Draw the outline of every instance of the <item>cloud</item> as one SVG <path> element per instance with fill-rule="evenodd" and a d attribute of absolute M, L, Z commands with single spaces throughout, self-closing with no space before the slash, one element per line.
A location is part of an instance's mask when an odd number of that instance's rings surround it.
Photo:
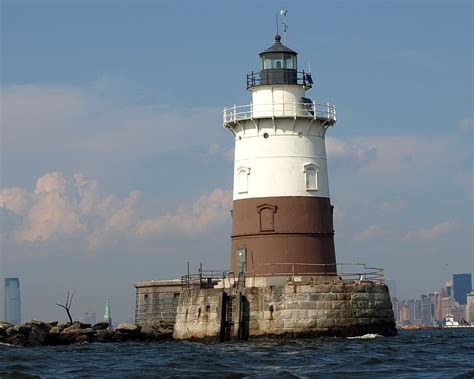
<path fill-rule="evenodd" d="M 421 229 L 408 232 L 404 238 L 405 241 L 418 242 L 431 242 L 437 240 L 451 232 L 457 224 L 455 221 L 450 220 L 441 223 L 435 224 L 429 227 Z"/>
<path fill-rule="evenodd" d="M 353 238 L 354 241 L 366 241 L 381 237 L 387 234 L 387 232 L 382 226 L 374 224 L 375 225 L 370 225 L 364 230 L 354 235 Z"/>
<path fill-rule="evenodd" d="M 35 189 L 30 193 L 25 188 L 16 187 L 0 189 L 0 206 L 11 212 L 11 216 L 6 212 L 5 217 L 12 217 L 12 222 L 7 223 L 13 227 L 2 235 L 18 245 L 27 245 L 39 242 L 47 242 L 59 244 L 66 244 L 72 239 L 83 241 L 89 250 L 94 251 L 126 240 L 131 243 L 171 236 L 192 236 L 207 231 L 229 217 L 232 199 L 231 190 L 215 189 L 188 206 L 182 206 L 175 211 L 163 213 L 154 218 L 147 218 L 143 213 L 145 207 L 141 207 L 142 193 L 138 191 L 131 191 L 128 196 L 122 199 L 114 194 L 101 194 L 97 181 L 88 179 L 82 174 L 75 174 L 70 178 L 65 177 L 58 171 L 45 174 L 37 179 Z M 22 222 L 17 222 L 13 217 L 20 217 Z"/>
<path fill-rule="evenodd" d="M 113 80 L 108 80 L 98 95 L 95 82 L 76 87 L 41 85 L 20 85 L 1 87 L 2 118 L 4 143 L 9 153 L 28 153 L 41 151 L 50 154 L 57 151 L 100 153 L 103 158 L 105 152 L 118 156 L 125 154 L 129 156 L 141 152 L 150 152 L 160 148 L 177 150 L 200 143 L 217 146 L 219 139 L 212 140 L 213 131 L 218 130 L 220 125 L 213 120 L 222 111 L 212 108 L 187 108 L 185 113 L 182 108 L 174 109 L 165 105 L 153 106 L 138 106 L 114 102 L 116 87 Z"/>
<path fill-rule="evenodd" d="M 4 208 L 16 214 L 22 214 L 25 210 L 30 200 L 30 196 L 25 189 L 18 187 L 11 188 L 0 189 L 0 208 Z"/>
<path fill-rule="evenodd" d="M 98 211 L 99 211 L 103 221 L 88 237 L 88 245 L 91 250 L 95 250 L 105 245 L 112 240 L 125 237 L 130 237 L 133 227 L 136 221 L 136 206 L 142 195 L 140 191 L 132 191 L 127 198 L 122 201 L 112 195 L 109 196 L 102 200 L 98 207 Z"/>
<path fill-rule="evenodd" d="M 184 233 L 187 235 L 193 235 L 202 232 L 212 226 L 228 217 L 232 201 L 232 195 L 231 191 L 220 189 L 215 189 L 208 195 L 203 196 L 188 208 L 179 208 L 176 212 L 164 214 L 157 218 L 144 220 L 138 223 L 136 227 L 136 234 L 139 236 L 153 236 L 158 237 L 170 233 Z"/>
<path fill-rule="evenodd" d="M 465 118 L 459 122 L 458 127 L 460 130 L 465 131 L 469 131 L 473 129 L 474 121 L 472 117 L 467 117 Z"/>
<path fill-rule="evenodd" d="M 377 154 L 377 150 L 374 148 L 368 148 L 354 143 L 350 143 L 346 141 L 332 137 L 326 137 L 326 146 L 328 159 L 333 160 L 338 160 L 353 164 L 359 165 L 363 163 L 367 162 L 376 158 Z"/>
<path fill-rule="evenodd" d="M 81 221 L 73 202 L 59 191 L 48 191 L 50 192 L 40 193 L 35 197 L 35 202 L 29 211 L 27 217 L 27 225 L 19 232 L 19 239 L 25 242 L 44 241 L 56 238 L 72 236 L 78 233 L 85 231 L 86 226 Z"/>

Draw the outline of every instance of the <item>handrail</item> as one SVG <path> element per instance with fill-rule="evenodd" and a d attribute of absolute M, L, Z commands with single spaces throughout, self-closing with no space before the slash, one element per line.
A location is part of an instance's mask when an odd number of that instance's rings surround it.
<path fill-rule="evenodd" d="M 252 264 L 251 268 L 259 267 L 282 266 L 290 266 L 292 271 L 283 272 L 276 270 L 272 271 L 279 271 L 265 274 L 252 275 L 255 276 L 289 276 L 294 278 L 296 276 L 312 276 L 332 276 L 337 275 L 340 279 L 347 280 L 371 281 L 373 282 L 384 283 L 384 269 L 381 268 L 369 267 L 365 264 L 361 263 L 344 263 L 324 264 L 302 263 L 295 263 L 291 262 L 285 263 L 272 263 Z M 313 267 L 324 268 L 324 270 L 321 269 L 313 271 L 304 270 L 304 273 L 297 269 L 302 266 L 305 267 Z M 343 269 L 347 267 L 356 267 L 359 269 L 349 271 L 349 272 Z"/>
<path fill-rule="evenodd" d="M 182 289 L 188 289 L 192 287 L 201 288 L 207 288 L 211 285 L 217 284 L 217 281 L 233 278 L 234 283 L 246 282 L 239 279 L 262 277 L 286 276 L 295 281 L 295 277 L 304 276 L 328 277 L 328 279 L 332 279 L 336 276 L 343 281 L 352 281 L 357 282 L 364 281 L 385 284 L 384 269 L 380 268 L 370 267 L 363 263 L 340 263 L 326 264 L 306 263 L 286 262 L 276 263 L 271 263 L 251 264 L 252 271 L 239 274 L 238 280 L 236 280 L 234 272 L 222 270 L 200 270 L 196 273 L 181 276 Z M 257 274 L 253 273 L 256 267 L 273 267 L 272 273 L 261 273 Z M 286 271 L 280 271 L 276 268 L 284 266 L 292 268 Z M 305 270 L 301 272 L 300 267 L 310 268 L 314 266 L 315 270 Z"/>
<path fill-rule="evenodd" d="M 305 118 L 324 121 L 332 126 L 336 121 L 336 107 L 328 103 L 324 104 L 313 102 L 309 103 L 293 102 L 281 103 L 250 104 L 242 105 L 234 105 L 223 109 L 223 120 L 224 126 L 244 120 L 274 117 L 278 118 L 289 117 Z"/>
<path fill-rule="evenodd" d="M 271 76 L 271 79 L 263 74 L 262 78 L 262 72 L 252 72 L 247 75 L 247 90 L 253 87 L 263 85 L 267 85 L 269 80 L 274 84 L 278 84 L 278 79 L 282 82 L 279 84 L 294 84 L 301 85 L 307 90 L 312 88 L 313 80 L 310 73 L 304 71 L 289 70 L 281 69 L 279 70 L 264 70 L 263 73 L 268 75 L 269 72 L 273 72 L 275 76 Z"/>
<path fill-rule="evenodd" d="M 227 278 L 229 272 L 225 270 L 204 270 L 200 269 L 198 273 L 189 273 L 185 275 L 181 276 L 181 282 L 182 288 L 189 288 L 194 285 L 200 288 L 205 288 L 210 284 L 218 280 Z"/>

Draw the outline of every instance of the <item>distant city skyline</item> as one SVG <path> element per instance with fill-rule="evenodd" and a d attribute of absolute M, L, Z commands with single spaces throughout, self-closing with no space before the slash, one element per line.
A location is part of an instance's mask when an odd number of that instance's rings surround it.
<path fill-rule="evenodd" d="M 400 298 L 392 295 L 393 308 L 396 322 L 402 325 L 407 323 L 417 325 L 423 325 L 427 326 L 441 323 L 448 316 L 453 316 L 455 320 L 462 321 L 470 323 L 474 322 L 474 292 L 472 292 L 472 273 L 463 273 L 461 274 L 453 274 L 451 279 L 444 282 L 438 290 L 424 293 L 414 294 L 408 298 Z M 397 284 L 393 281 L 387 285 L 395 285 Z"/>
<path fill-rule="evenodd" d="M 134 317 L 135 281 L 181 277 L 188 268 L 196 272 L 201 261 L 205 268 L 229 270 L 233 142 L 222 125 L 222 108 L 251 102 L 246 89 L 246 74 L 259 69 L 258 53 L 274 43 L 276 11 L 288 9 L 288 47 L 298 52 L 298 66 L 306 69 L 309 61 L 315 85 L 309 94 L 313 100 L 337 105 L 337 123 L 326 134 L 330 194 L 334 210 L 335 248 L 338 262 L 360 262 L 385 269 L 385 277 L 396 281 L 398 295 L 405 299 L 418 292 L 429 294 L 455 273 L 474 272 L 473 253 L 472 3 L 468 1 L 434 2 L 334 2 L 330 1 L 281 3 L 259 2 L 98 2 L 1 1 L 1 90 L 0 276 L 21 279 L 23 319 L 65 320 L 64 312 L 56 305 L 71 291 L 77 291 L 71 311 L 76 319 L 87 309 L 100 313 L 109 297 L 115 322 Z"/>

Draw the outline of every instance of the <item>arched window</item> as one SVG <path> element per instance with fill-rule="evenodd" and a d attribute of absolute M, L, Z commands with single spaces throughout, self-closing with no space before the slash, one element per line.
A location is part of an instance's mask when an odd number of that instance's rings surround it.
<path fill-rule="evenodd" d="M 240 194 L 244 193 L 248 193 L 248 177 L 250 173 L 250 168 L 241 166 L 237 169 L 238 187 L 238 193 Z"/>
<path fill-rule="evenodd" d="M 305 182 L 305 189 L 308 191 L 314 191 L 318 190 L 318 181 L 319 167 L 314 164 L 308 164 L 304 166 Z"/>

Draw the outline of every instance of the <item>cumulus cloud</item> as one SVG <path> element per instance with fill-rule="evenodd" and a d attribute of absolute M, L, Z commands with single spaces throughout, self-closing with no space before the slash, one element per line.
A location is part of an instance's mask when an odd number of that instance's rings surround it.
<path fill-rule="evenodd" d="M 188 235 L 199 233 L 221 221 L 228 217 L 232 201 L 232 195 L 231 191 L 220 189 L 215 189 L 210 194 L 200 197 L 190 208 L 180 208 L 174 213 L 166 213 L 157 218 L 144 220 L 138 223 L 136 227 L 136 234 L 139 236 L 160 236 L 169 233 L 184 233 Z"/>
<path fill-rule="evenodd" d="M 353 238 L 354 241 L 366 241 L 381 237 L 382 236 L 387 234 L 387 232 L 382 226 L 375 224 L 371 225 L 369 225 L 366 229 L 354 235 Z"/>
<path fill-rule="evenodd" d="M 374 159 L 377 155 L 377 150 L 373 148 L 364 147 L 355 143 L 351 143 L 343 140 L 332 137 L 326 137 L 326 146 L 328 159 L 335 160 L 341 160 L 348 163 L 359 165 L 363 163 Z"/>
<path fill-rule="evenodd" d="M 27 216 L 27 223 L 23 229 L 19 232 L 19 240 L 26 242 L 32 242 L 40 240 L 44 241 L 54 238 L 60 238 L 66 236 L 72 236 L 78 233 L 85 231 L 86 226 L 82 223 L 74 203 L 66 196 L 58 190 L 41 192 L 34 196 L 34 204 L 30 209 Z"/>
<path fill-rule="evenodd" d="M 18 187 L 11 188 L 0 189 L 0 208 L 4 208 L 16 214 L 22 214 L 25 210 L 30 200 L 30 196 L 25 189 Z"/>
<path fill-rule="evenodd" d="M 70 178 L 66 178 L 59 172 L 50 172 L 38 178 L 35 188 L 31 193 L 23 188 L 16 187 L 0 189 L 0 207 L 7 209 L 17 217 L 21 217 L 23 221 L 14 223 L 14 229 L 7 232 L 10 239 L 18 244 L 28 244 L 39 242 L 65 243 L 72 238 L 83 240 L 90 250 L 96 250 L 125 239 L 136 240 L 151 239 L 175 233 L 190 235 L 202 233 L 228 217 L 232 199 L 231 191 L 216 189 L 210 193 L 201 197 L 187 207 L 183 206 L 173 212 L 168 212 L 153 218 L 146 218 L 140 211 L 141 191 L 132 191 L 125 199 L 112 194 L 102 194 L 96 181 L 87 179 L 83 174 L 75 174 Z"/>
<path fill-rule="evenodd" d="M 125 237 L 130 236 L 131 231 L 136 221 L 136 206 L 141 197 L 141 193 L 138 191 L 132 191 L 127 198 L 121 201 L 116 197 L 111 195 L 102 200 L 98 207 L 99 212 L 102 217 L 103 221 L 88 237 L 88 244 L 91 249 L 94 250 L 106 244 L 110 240 L 116 237 Z"/>
<path fill-rule="evenodd" d="M 408 232 L 404 238 L 405 241 L 418 242 L 429 242 L 437 240 L 451 232 L 457 224 L 455 221 L 449 220 L 447 221 L 432 225 L 432 226 L 425 228 Z"/>

